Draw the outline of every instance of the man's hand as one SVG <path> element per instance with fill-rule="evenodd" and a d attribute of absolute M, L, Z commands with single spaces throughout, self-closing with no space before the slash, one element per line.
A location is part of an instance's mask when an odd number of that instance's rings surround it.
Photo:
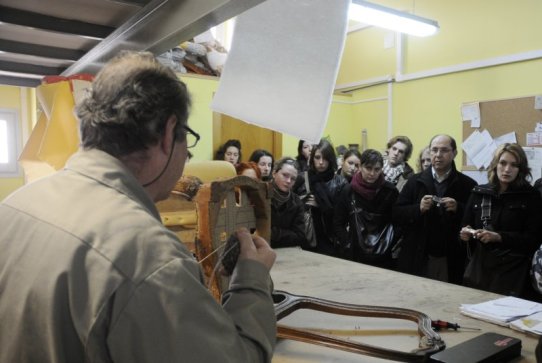
<path fill-rule="evenodd" d="M 276 258 L 276 253 L 272 250 L 270 246 L 262 237 L 255 235 L 251 235 L 246 228 L 241 228 L 236 231 L 241 250 L 239 257 L 241 259 L 251 259 L 260 262 L 270 270 L 274 263 Z"/>
<path fill-rule="evenodd" d="M 456 212 L 457 210 L 457 202 L 454 198 L 446 197 L 442 197 L 441 200 L 440 204 L 444 206 L 444 207 L 447 212 Z"/>
<path fill-rule="evenodd" d="M 473 228 L 469 225 L 467 225 L 460 230 L 459 236 L 462 241 L 468 242 L 471 238 L 471 237 L 474 238 L 474 237 L 477 232 L 477 230 L 471 229 Z"/>
<path fill-rule="evenodd" d="M 420 202 L 420 210 L 421 214 L 423 214 L 429 210 L 432 207 L 433 203 L 432 199 L 432 195 L 426 195 L 424 196 L 423 196 Z"/>

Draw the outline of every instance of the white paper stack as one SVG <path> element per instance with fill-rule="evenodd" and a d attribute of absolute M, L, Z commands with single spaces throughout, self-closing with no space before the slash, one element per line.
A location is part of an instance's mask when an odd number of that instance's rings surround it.
<path fill-rule="evenodd" d="M 542 312 L 540 313 L 536 313 L 532 315 L 522 318 L 510 322 L 510 327 L 516 330 L 533 333 L 538 335 L 542 335 Z"/>
<path fill-rule="evenodd" d="M 514 297 L 505 297 L 477 304 L 463 304 L 460 308 L 461 313 L 468 316 L 493 323 L 509 327 L 511 322 L 537 313 L 542 312 L 542 304 Z"/>

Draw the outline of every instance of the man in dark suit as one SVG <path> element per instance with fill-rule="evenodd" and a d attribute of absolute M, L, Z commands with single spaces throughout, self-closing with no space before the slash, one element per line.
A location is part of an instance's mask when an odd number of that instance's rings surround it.
<path fill-rule="evenodd" d="M 465 265 L 466 251 L 460 244 L 458 237 L 464 206 L 476 181 L 456 170 L 454 159 L 457 154 L 456 141 L 450 135 L 436 135 L 431 139 L 430 148 L 432 167 L 410 178 L 401 192 L 393 211 L 393 220 L 402 226 L 404 236 L 399 255 L 398 264 L 399 271 L 426 277 L 438 280 L 461 284 Z"/>

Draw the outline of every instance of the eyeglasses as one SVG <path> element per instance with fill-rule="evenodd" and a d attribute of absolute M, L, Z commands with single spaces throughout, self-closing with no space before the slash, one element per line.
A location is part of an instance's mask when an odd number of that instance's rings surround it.
<path fill-rule="evenodd" d="M 186 138 L 187 148 L 192 148 L 196 146 L 200 139 L 200 135 L 193 130 L 188 126 L 186 125 L 182 125 L 182 126 L 186 132 Z"/>
<path fill-rule="evenodd" d="M 431 148 L 430 151 L 431 154 L 438 154 L 440 151 L 440 154 L 445 154 L 450 152 L 453 150 L 450 148 L 438 148 L 434 147 L 436 148 Z"/>

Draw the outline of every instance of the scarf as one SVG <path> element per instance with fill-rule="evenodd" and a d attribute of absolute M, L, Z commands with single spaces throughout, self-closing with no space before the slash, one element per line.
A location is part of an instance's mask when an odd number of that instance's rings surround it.
<path fill-rule="evenodd" d="M 404 163 L 402 163 L 394 167 L 390 165 L 388 160 L 386 159 L 382 170 L 386 180 L 393 183 L 393 184 L 397 184 L 399 176 L 404 172 Z"/>
<path fill-rule="evenodd" d="M 375 182 L 371 184 L 366 182 L 362 177 L 361 172 L 357 172 L 353 177 L 351 183 L 352 189 L 357 193 L 363 198 L 367 200 L 373 200 L 376 196 L 376 195 L 380 188 L 384 183 L 385 180 L 383 172 Z"/>
<path fill-rule="evenodd" d="M 273 206 L 277 209 L 284 205 L 290 198 L 291 194 L 291 189 L 287 192 L 280 190 L 274 181 L 272 179 L 271 184 L 273 188 L 272 198 L 271 202 Z"/>

